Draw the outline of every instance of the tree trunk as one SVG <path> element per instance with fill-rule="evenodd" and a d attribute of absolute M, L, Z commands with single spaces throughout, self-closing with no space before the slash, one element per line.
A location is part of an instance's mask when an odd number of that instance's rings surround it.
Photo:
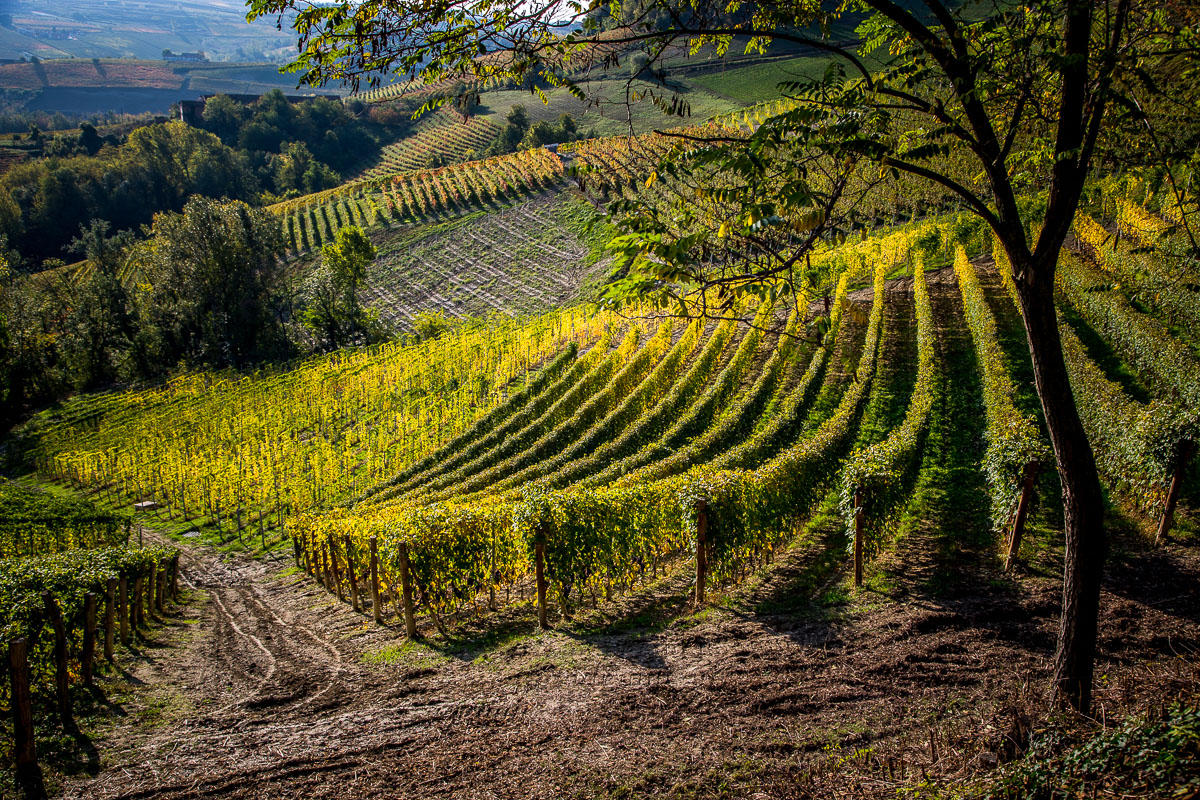
<path fill-rule="evenodd" d="M 1058 699 L 1084 714 L 1090 711 L 1093 669 L 1096 647 L 1100 588 L 1107 549 L 1102 495 L 1094 455 L 1081 422 L 1066 371 L 1053 296 L 1055 261 L 1049 264 L 1026 263 L 1015 272 L 1023 272 L 1026 279 L 1017 282 L 1038 395 L 1042 405 L 1062 485 L 1065 545 L 1063 603 L 1054 668 L 1053 689 Z M 1014 259 L 1014 269 L 1021 263 Z"/>

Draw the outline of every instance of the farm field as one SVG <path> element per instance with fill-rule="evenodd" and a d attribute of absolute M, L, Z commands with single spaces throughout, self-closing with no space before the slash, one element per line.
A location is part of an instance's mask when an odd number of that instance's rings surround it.
<path fill-rule="evenodd" d="M 381 148 L 376 163 L 362 172 L 357 178 L 371 178 L 417 171 L 431 167 L 436 160 L 444 164 L 452 164 L 468 160 L 476 151 L 486 147 L 499 133 L 499 127 L 486 117 L 472 117 L 465 120 L 450 108 L 444 107 L 421 117 L 410 136 Z"/>
<path fill-rule="evenodd" d="M 795 326 L 807 309 L 748 308 L 770 331 L 732 336 L 730 324 L 607 325 L 603 348 L 589 350 L 553 395 L 528 400 L 551 415 L 529 420 L 501 441 L 494 432 L 453 429 L 454 446 L 430 463 L 428 451 L 394 458 L 395 475 L 377 484 L 353 467 L 354 483 L 339 491 L 361 496 L 359 505 L 311 523 L 311 534 L 339 542 L 345 533 L 360 554 L 369 535 L 380 536 L 385 561 L 395 558 L 394 536 L 409 529 L 431 539 L 407 539 L 423 606 L 443 616 L 469 612 L 474 591 L 483 591 L 477 554 L 460 563 L 439 549 L 439 531 L 466 528 L 509 560 L 491 567 L 517 586 L 530 574 L 524 537 L 543 536 L 566 611 L 601 589 L 605 596 L 645 581 L 646 558 L 666 564 L 684 556 L 695 513 L 678 498 L 705 497 L 711 524 L 729 532 L 707 559 L 715 589 L 732 587 L 754 574 L 765 554 L 790 541 L 795 518 L 831 499 L 848 515 L 862 513 L 865 552 L 885 551 L 921 477 L 940 402 L 961 402 L 938 367 L 936 330 L 965 326 L 965 313 L 984 373 L 969 389 L 982 394 L 989 421 L 977 438 L 988 442 L 988 471 L 975 473 L 991 503 L 978 535 L 1003 528 L 1014 506 L 1021 466 L 1045 454 L 1048 445 L 1007 363 L 995 319 L 1013 312 L 993 273 L 978 273 L 962 249 L 931 252 L 914 249 L 928 229 L 904 230 L 831 252 L 833 305 L 829 348 L 800 347 L 777 326 Z M 1099 268 L 1081 263 L 1063 271 L 1064 295 L 1080 318 L 1063 332 L 1097 331 L 1120 357 L 1139 358 L 1153 340 L 1164 359 L 1132 362 L 1154 392 L 1154 406 L 1143 408 L 1114 385 L 1084 398 L 1084 421 L 1096 438 L 1101 470 L 1136 513 L 1157 514 L 1175 466 L 1169 457 L 1130 464 L 1126 455 L 1135 439 L 1170 453 L 1195 430 L 1195 372 L 1171 368 L 1194 355 L 1149 316 L 1100 293 L 1074 293 L 1072 281 L 1102 281 Z M 514 276 L 528 263 L 503 242 L 556 213 L 551 201 L 534 201 L 494 215 L 479 229 L 469 217 L 419 241 L 397 239 L 399 258 L 384 251 L 382 272 L 372 277 L 372 301 L 412 318 L 418 310 L 460 314 L 468 301 L 508 314 L 521 310 L 518 297 L 546 291 L 550 273 L 529 272 L 503 300 L 457 275 L 487 276 L 489 250 L 502 251 Z M 131 482 L 176 513 L 202 502 L 180 483 L 166 493 L 157 472 L 172 456 L 111 459 L 125 426 L 103 425 L 93 446 L 83 450 L 69 408 L 36 424 L 36 462 L 46 474 L 94 483 Z M 1080 385 L 1110 385 L 1087 350 L 1068 347 L 1070 378 Z M 581 531 L 571 525 L 580 515 L 609 520 L 590 562 L 577 561 Z M 1104 431 L 1098 421 L 1118 412 L 1147 420 L 1117 434 Z M 844 311 L 864 281 L 874 284 L 869 305 L 854 313 Z M 883 281 L 898 269 L 914 276 L 885 294 Z M 257 497 L 271 487 L 248 481 L 238 490 Z M 280 514 L 277 498 L 270 509 L 249 505 L 246 514 Z M 954 262 L 936 272 L 924 272 L 926 259 Z M 905 369 L 890 352 L 905 338 Z M 556 255 L 547 244 L 532 241 L 530 253 Z M 772 498 L 766 506 L 746 504 L 748 493 Z M 455 304 L 445 287 L 476 296 Z M 912 329 L 896 328 L 916 314 L 915 352 Z M 582 251 L 558 251 L 563 260 L 583 257 Z M 617 535 L 622 528 L 640 531 L 632 540 Z M 457 259 L 466 273 L 444 270 Z M 373 476 L 388 467 L 368 461 Z M 866 498 L 850 503 L 853 486 Z"/>
<path fill-rule="evenodd" d="M 664 114 L 655 109 L 641 108 L 637 114 L 631 114 L 625 102 L 627 89 L 631 95 L 652 88 L 652 84 L 642 80 L 628 81 L 624 75 L 603 74 L 592 78 L 580 79 L 579 85 L 589 96 L 594 95 L 595 102 L 585 103 L 562 87 L 545 91 L 545 101 L 528 91 L 513 89 L 489 89 L 481 93 L 478 104 L 471 109 L 472 114 L 501 125 L 513 105 L 524 105 L 532 122 L 556 123 L 563 113 L 574 117 L 580 131 L 602 136 L 644 134 L 656 129 L 675 127 L 681 124 L 698 123 L 745 106 L 746 102 L 714 93 L 687 76 L 680 78 L 678 88 L 688 104 L 688 113 L 681 117 Z M 359 97 L 367 102 L 385 102 L 400 97 L 414 98 L 427 95 L 430 89 L 421 85 L 398 83 L 360 92 Z M 767 86 L 773 98 L 778 96 L 773 83 Z"/>
<path fill-rule="evenodd" d="M 510 154 L 408 173 L 402 173 L 352 181 L 334 189 L 303 196 L 272 205 L 267 208 L 280 217 L 286 246 L 291 255 L 305 253 L 333 240 L 340 229 L 352 225 L 368 230 L 407 223 L 444 221 L 474 210 L 498 209 L 529 196 L 558 187 L 564 181 L 564 165 L 558 156 L 539 148 Z"/>
<path fill-rule="evenodd" d="M 42 479 L 64 480 L 104 502 L 150 497 L 161 504 L 151 527 L 199 529 L 235 548 L 255 547 L 260 531 L 289 533 L 296 544 L 273 550 L 266 563 L 294 563 L 282 575 L 238 556 L 226 567 L 192 540 L 185 548 L 188 580 L 221 600 L 275 608 L 253 619 L 265 651 L 242 647 L 247 629 L 226 624 L 213 603 L 176 612 L 171 666 L 154 654 L 136 667 L 153 685 L 184 676 L 160 730 L 114 756 L 124 768 L 67 780 L 65 797 L 109 796 L 152 786 L 157 796 L 239 796 L 244 783 L 327 796 L 330 773 L 359 793 L 422 783 L 365 754 L 403 745 L 451 793 L 480 778 L 500 788 L 537 768 L 548 791 L 650 796 L 674 779 L 684 753 L 702 750 L 688 785 L 783 791 L 801 776 L 816 793 L 842 780 L 845 754 L 871 741 L 872 758 L 854 769 L 864 786 L 916 779 L 928 766 L 929 730 L 949 769 L 998 748 L 1014 702 L 1029 703 L 1027 679 L 1048 669 L 1057 585 L 1044 571 L 1061 556 L 1054 489 L 1040 482 L 1015 574 L 1000 573 L 1004 528 L 1023 462 L 1045 448 L 1020 346 L 1019 319 L 985 242 L 972 258 L 952 244 L 929 250 L 929 225 L 898 230 L 828 253 L 831 273 L 834 316 L 825 348 L 782 335 L 822 304 L 746 306 L 759 327 L 649 319 L 593 319 L 571 350 L 549 338 L 481 402 L 467 395 L 436 412 L 416 395 L 445 386 L 456 352 L 478 352 L 471 336 L 500 354 L 520 331 L 584 331 L 558 312 L 532 328 L 484 326 L 438 342 L 315 361 L 299 370 L 222 385 L 208 378 L 164 391 L 81 400 L 36 422 L 30 430 Z M 1143 529 L 1161 507 L 1167 463 L 1128 470 L 1127 445 L 1097 431 L 1098 455 L 1121 512 L 1122 554 L 1106 586 L 1103 635 L 1125 649 L 1104 659 L 1104 702 L 1131 703 L 1146 670 L 1165 669 L 1178 642 L 1197 641 L 1195 594 L 1180 597 L 1151 576 L 1166 568 L 1195 581 L 1196 475 L 1190 470 L 1171 547 L 1153 549 Z M 1086 394 L 1085 412 L 1154 414 L 1114 436 L 1187 436 L 1186 375 L 1155 382 L 1135 368 L 1153 390 L 1155 412 L 1111 388 Z M 695 510 L 685 499 L 704 496 L 707 530 L 722 532 L 706 549 L 706 605 L 696 605 Z M 865 589 L 853 588 L 849 485 L 863 490 Z M 499 232 L 526 214 L 552 219 L 555 201 L 543 197 L 487 216 Z M 1108 387 L 1094 352 L 1080 349 L 1069 360 L 1073 382 Z M 246 719 L 272 753 L 248 764 L 223 742 L 242 741 Z M 185 636 L 184 619 L 215 627 L 230 663 Z M 376 606 L 364 586 L 368 538 L 378 544 L 381 594 Z M 1078 252 L 1082 275 L 1123 257 L 1101 244 Z M 334 726 L 333 715 L 355 722 L 331 738 L 297 737 L 297 723 Z M 465 752 L 493 754 L 469 779 L 444 766 Z M 546 567 L 545 614 L 554 631 L 538 635 L 537 554 Z M 1114 199 L 1131 234 L 1158 218 Z M 421 641 L 397 644 L 410 601 Z M 239 678 L 217 688 L 199 677 L 232 664 Z M 461 238 L 474 220 L 466 217 L 425 241 Z M 725 735 L 708 728 L 732 707 L 742 723 Z M 407 398 L 371 389 L 372 375 L 410 389 Z M 532 745 L 573 743 L 567 762 Z M 972 708 L 949 723 L 937 711 L 949 702 Z M 282 422 L 296 451 L 258 449 L 280 439 Z M 167 689 L 155 687 L 131 703 L 162 703 Z M 886 679 L 887 691 L 859 693 L 852 686 Z M 379 424 L 398 412 L 411 436 Z M 193 704 L 219 708 L 191 727 Z M 1150 325 L 1148 314 L 1129 309 L 1116 316 Z M 845 723 L 846 694 L 854 692 L 855 723 Z M 693 712 L 653 716 L 663 702 Z M 399 591 L 402 568 L 412 582 L 411 600 Z M 470 373 L 457 373 L 452 385 L 475 387 Z M 276 666 L 265 681 L 251 677 L 267 662 Z M 432 741 L 459 730 L 449 750 Z M 568 711 L 544 716 L 547 698 Z M 803 718 L 781 727 L 780 709 Z M 361 627 L 378 611 L 384 627 Z M 378 716 L 397 703 L 411 712 Z M 170 747 L 170 761 L 149 756 Z"/>
<path fill-rule="evenodd" d="M 736 102 L 748 105 L 780 98 L 779 82 L 818 78 L 823 72 L 827 63 L 825 59 L 818 56 L 799 56 L 792 58 L 773 60 L 762 63 L 741 66 L 735 65 L 723 69 L 689 77 L 689 83 Z"/>
<path fill-rule="evenodd" d="M 165 114 L 172 103 L 182 99 L 196 99 L 205 94 L 260 94 L 277 88 L 291 94 L 345 94 L 335 89 L 297 89 L 295 76 L 280 74 L 276 66 L 267 64 L 175 64 L 162 61 L 102 58 L 72 58 L 0 65 L 0 87 L 10 99 L 9 104 L 25 110 L 85 114 L 155 112 Z"/>
<path fill-rule="evenodd" d="M 490 213 L 472 212 L 450 222 L 384 232 L 374 237 L 380 254 L 371 267 L 362 299 L 388 324 L 402 331 L 421 313 L 441 313 L 452 318 L 536 313 L 591 298 L 606 272 L 605 262 L 589 249 L 584 228 L 591 208 L 585 201 L 562 194 L 547 194 Z"/>
<path fill-rule="evenodd" d="M 112 3 L 101 0 L 64 0 L 50 4 L 33 0 L 15 0 L 4 7 L 13 20 L 9 27 L 0 29 L 0 56 L 15 59 L 24 54 L 35 55 L 42 59 L 109 58 L 158 59 L 163 49 L 184 52 L 205 51 L 211 60 L 266 60 L 263 56 L 278 58 L 293 44 L 289 35 L 264 22 L 247 25 L 243 4 L 226 0 L 190 0 L 181 3 L 133 2 Z"/>
<path fill-rule="evenodd" d="M 640 109 L 638 114 L 631 116 L 625 103 L 625 80 L 623 76 L 581 82 L 580 86 L 590 95 L 596 95 L 599 107 L 589 107 L 564 89 L 557 89 L 547 92 L 548 104 L 544 104 L 525 91 L 511 90 L 493 90 L 482 95 L 481 104 L 475 111 L 482 115 L 493 115 L 497 122 L 515 104 L 524 104 L 532 121 L 556 122 L 565 112 L 575 118 L 580 131 L 594 131 L 597 136 L 627 135 L 631 130 L 637 134 L 647 133 L 655 129 L 669 128 L 704 120 L 740 107 L 746 103 L 719 96 L 701 87 L 688 87 L 682 96 L 690 105 L 690 118 L 671 117 L 651 108 Z M 649 83 L 634 81 L 630 89 L 635 92 L 649 88 Z"/>

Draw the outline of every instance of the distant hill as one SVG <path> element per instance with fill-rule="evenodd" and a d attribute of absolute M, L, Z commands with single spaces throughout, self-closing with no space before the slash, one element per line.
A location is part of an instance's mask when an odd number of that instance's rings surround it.
<path fill-rule="evenodd" d="M 137 0 L 117 2 L 106 0 L 9 0 L 3 4 L 0 22 L 0 58 L 38 57 L 44 59 L 73 58 L 158 58 L 165 48 L 178 52 L 204 51 L 211 61 L 284 61 L 294 49 L 294 40 L 287 26 L 280 32 L 271 20 L 262 20 L 251 25 L 245 20 L 245 4 L 239 0 Z"/>
<path fill-rule="evenodd" d="M 91 114 L 108 112 L 137 113 L 148 112 L 165 113 L 172 103 L 185 99 L 196 99 L 205 94 L 261 94 L 274 89 L 281 89 L 290 94 L 317 94 L 310 89 L 298 90 L 296 76 L 280 74 L 276 65 L 261 63 L 169 63 L 161 60 L 95 59 L 61 59 L 0 65 L 0 89 L 6 109 L 10 111 L 37 111 Z M 334 89 L 324 89 L 320 94 L 342 94 Z"/>

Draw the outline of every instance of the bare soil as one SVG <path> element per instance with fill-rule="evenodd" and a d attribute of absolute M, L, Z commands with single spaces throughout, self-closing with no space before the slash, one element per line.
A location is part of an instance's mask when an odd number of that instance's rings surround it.
<path fill-rule="evenodd" d="M 932 590 L 919 573 L 920 554 L 882 560 L 874 591 L 847 592 L 840 559 L 829 557 L 837 526 L 813 524 L 757 579 L 699 612 L 686 602 L 690 579 L 682 568 L 645 591 L 555 622 L 555 631 L 538 634 L 524 611 L 478 624 L 478 634 L 406 644 L 401 627 L 377 626 L 280 561 L 255 561 L 186 545 L 182 569 L 191 598 L 129 672 L 138 687 L 122 700 L 117 722 L 93 734 L 100 756 L 99 774 L 67 785 L 68 798 L 649 797 L 885 797 L 925 779 L 953 784 L 1018 754 L 1043 706 L 1059 611 L 1059 584 L 1052 566 L 1008 580 L 995 573 L 990 553 L 964 559 L 959 582 Z M 1200 632 L 1200 557 L 1192 545 L 1153 549 L 1137 538 L 1118 544 L 1103 600 L 1097 719 L 1111 721 L 1149 699 L 1194 683 Z M 912 551 L 938 546 L 915 535 L 902 544 Z"/>

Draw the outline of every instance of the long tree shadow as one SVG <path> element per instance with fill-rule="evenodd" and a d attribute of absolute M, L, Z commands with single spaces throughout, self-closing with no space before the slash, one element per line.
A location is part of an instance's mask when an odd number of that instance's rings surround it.
<path fill-rule="evenodd" d="M 986 566 L 994 562 L 996 540 L 989 517 L 989 496 L 981 467 L 986 416 L 982 398 L 982 382 L 969 331 L 957 322 L 963 318 L 961 299 L 955 286 L 933 286 L 930 293 L 937 331 L 937 356 L 940 370 L 922 464 L 912 498 L 902 520 L 899 547 L 907 552 L 900 559 L 908 574 L 896 576 L 902 585 L 909 585 L 920 594 L 950 594 L 978 583 Z"/>

